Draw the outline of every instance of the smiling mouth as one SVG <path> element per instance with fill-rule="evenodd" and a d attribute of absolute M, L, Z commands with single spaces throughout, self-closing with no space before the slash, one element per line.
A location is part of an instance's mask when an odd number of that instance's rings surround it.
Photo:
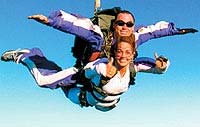
<path fill-rule="evenodd" d="M 121 31 L 120 34 L 123 35 L 127 35 L 129 33 L 126 31 Z"/>
<path fill-rule="evenodd" d="M 127 61 L 127 60 L 118 60 L 122 63 L 128 62 Z"/>
<path fill-rule="evenodd" d="M 127 33 L 129 31 L 121 31 L 121 33 Z"/>

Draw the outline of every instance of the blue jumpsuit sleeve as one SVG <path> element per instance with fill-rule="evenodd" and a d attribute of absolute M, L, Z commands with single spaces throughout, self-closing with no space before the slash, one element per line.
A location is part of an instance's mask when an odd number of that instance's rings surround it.
<path fill-rule="evenodd" d="M 59 10 L 60 11 L 55 11 L 51 13 L 51 14 L 48 18 L 49 23 L 47 24 L 50 26 L 54 28 L 64 32 L 67 33 L 72 34 L 81 38 L 87 41 L 92 47 L 94 52 L 95 51 L 101 51 L 101 46 L 103 43 L 103 38 L 100 32 L 96 32 L 95 29 L 98 26 L 94 26 L 88 18 L 86 18 L 79 16 L 67 13 Z"/>
<path fill-rule="evenodd" d="M 135 65 L 140 64 L 146 65 L 153 68 L 154 67 L 156 66 L 155 61 L 156 63 L 156 60 L 152 58 L 146 57 L 139 57 L 134 60 L 134 64 L 137 64 Z"/>
<path fill-rule="evenodd" d="M 136 72 L 142 72 L 149 73 L 158 74 L 162 74 L 166 72 L 170 64 L 169 60 L 167 61 L 167 65 L 165 69 L 161 69 L 156 67 L 156 60 L 152 58 L 146 57 L 138 57 L 140 58 L 136 58 L 134 62 L 134 65 Z"/>
<path fill-rule="evenodd" d="M 177 34 L 179 33 L 179 29 L 175 27 L 175 24 L 171 22 L 161 21 L 153 25 L 147 26 L 142 26 L 138 27 L 139 29 L 136 28 L 135 34 L 137 46 L 138 47 L 149 40 L 152 39 L 168 36 L 172 36 Z"/>

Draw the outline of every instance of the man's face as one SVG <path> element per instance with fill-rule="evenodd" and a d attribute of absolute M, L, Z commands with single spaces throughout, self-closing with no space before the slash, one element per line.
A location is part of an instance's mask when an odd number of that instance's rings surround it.
<path fill-rule="evenodd" d="M 115 35 L 124 36 L 130 36 L 130 34 L 134 32 L 134 25 L 133 16 L 132 18 L 131 14 L 125 13 L 122 13 L 118 14 L 118 15 L 114 24 L 114 27 Z"/>

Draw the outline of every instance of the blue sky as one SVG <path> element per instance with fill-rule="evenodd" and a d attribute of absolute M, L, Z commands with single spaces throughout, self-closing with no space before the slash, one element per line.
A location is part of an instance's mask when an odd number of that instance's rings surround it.
<path fill-rule="evenodd" d="M 199 119 L 200 117 L 200 82 L 199 78 L 200 72 L 200 61 L 199 57 L 200 41 L 200 33 L 179 36 L 167 37 L 152 40 L 138 48 L 139 56 L 145 56 L 152 57 L 155 51 L 168 57 L 171 61 L 171 65 L 166 73 L 161 75 L 139 73 L 136 78 L 136 85 L 130 88 L 128 92 L 123 95 L 117 108 L 109 112 L 103 113 L 98 111 L 93 108 L 81 108 L 68 100 L 64 95 L 60 89 L 54 90 L 46 89 L 38 87 L 26 68 L 19 64 L 0 62 L 0 126 L 5 127 L 70 127 L 103 127 L 119 127 L 124 126 L 128 127 L 132 126 L 139 127 L 196 127 L 200 125 Z M 94 0 L 73 0 L 39 1 L 31 0 L 27 1 L 23 0 L 1 0 L 0 9 L 0 36 L 0 53 L 10 49 L 39 47 L 49 59 L 54 61 L 64 68 L 72 66 L 74 62 L 70 52 L 73 41 L 73 36 L 56 30 L 52 28 L 40 24 L 32 20 L 28 20 L 27 16 L 40 13 L 46 15 L 55 10 L 61 9 L 66 11 L 80 14 L 89 17 L 93 16 Z M 179 28 L 192 27 L 200 30 L 199 22 L 200 20 L 200 0 L 170 0 L 166 1 L 154 0 L 102 0 L 101 4 L 103 9 L 119 6 L 123 9 L 126 9 L 134 13 L 136 20 L 136 25 L 142 24 L 149 25 L 162 20 L 174 22 Z"/>

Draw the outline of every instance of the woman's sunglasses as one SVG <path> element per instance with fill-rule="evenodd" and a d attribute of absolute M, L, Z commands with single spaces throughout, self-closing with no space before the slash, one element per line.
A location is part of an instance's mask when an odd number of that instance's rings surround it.
<path fill-rule="evenodd" d="M 118 20 L 114 23 L 119 26 L 124 26 L 126 24 L 127 27 L 133 27 L 134 23 L 130 21 L 125 23 L 125 22 L 121 20 Z"/>

